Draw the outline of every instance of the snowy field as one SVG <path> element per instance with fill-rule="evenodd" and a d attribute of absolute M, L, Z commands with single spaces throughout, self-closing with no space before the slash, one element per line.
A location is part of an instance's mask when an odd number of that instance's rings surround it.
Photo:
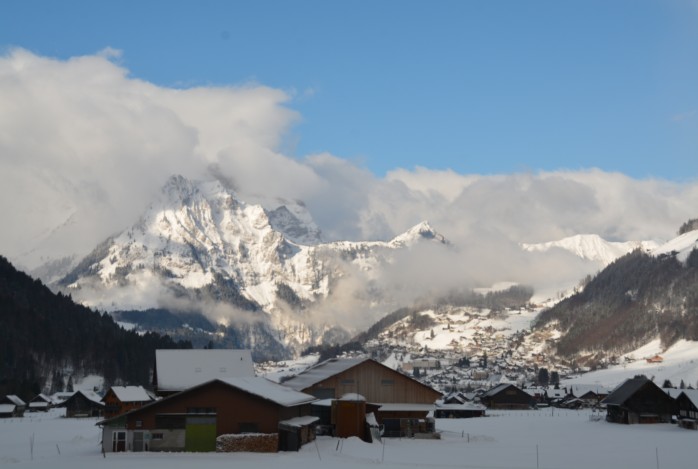
<path fill-rule="evenodd" d="M 515 469 L 534 468 L 571 468 L 696 469 L 698 459 L 698 432 L 680 429 L 670 424 L 628 426 L 590 420 L 591 411 L 571 411 L 547 409 L 536 411 L 497 411 L 484 418 L 437 420 L 437 427 L 442 433 L 442 440 L 387 439 L 384 444 L 368 444 L 354 438 L 344 440 L 322 437 L 295 453 L 261 454 L 130 453 L 108 454 L 104 458 L 99 450 L 100 433 L 94 419 L 65 419 L 58 410 L 48 414 L 28 414 L 24 419 L 0 419 L 0 468 L 43 468 L 50 469 L 147 467 L 152 469 L 266 468 L 293 469 L 382 467 Z M 32 435 L 34 440 L 32 457 L 31 446 Z"/>

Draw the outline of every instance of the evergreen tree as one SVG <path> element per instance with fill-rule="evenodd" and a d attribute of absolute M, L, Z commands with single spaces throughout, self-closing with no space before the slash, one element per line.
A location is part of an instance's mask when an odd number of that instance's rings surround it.
<path fill-rule="evenodd" d="M 538 372 L 538 385 L 543 386 L 548 386 L 550 377 L 549 376 L 549 372 L 547 368 L 540 368 Z"/>

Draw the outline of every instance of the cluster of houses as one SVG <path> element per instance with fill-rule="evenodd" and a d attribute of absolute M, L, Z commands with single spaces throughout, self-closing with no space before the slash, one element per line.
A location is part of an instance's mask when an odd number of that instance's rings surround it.
<path fill-rule="evenodd" d="M 139 386 L 114 386 L 102 397 L 86 391 L 65 394 L 60 402 L 45 396 L 35 399 L 38 407 L 46 408 L 57 405 L 66 408 L 66 417 L 101 416 L 102 452 L 139 451 L 295 451 L 321 433 L 342 437 L 357 436 L 367 441 L 383 437 L 437 437 L 433 418 L 464 418 L 485 416 L 485 409 L 527 409 L 548 405 L 572 408 L 603 405 L 607 410 L 607 421 L 629 423 L 667 422 L 677 415 L 685 428 L 695 428 L 698 420 L 698 391 L 679 390 L 673 395 L 659 388 L 649 378 L 637 377 L 627 381 L 611 392 L 599 387 L 576 385 L 561 389 L 521 389 L 513 384 L 502 384 L 478 393 L 453 392 L 445 396 L 427 385 L 369 358 L 336 358 L 319 363 L 296 375 L 277 383 L 255 375 L 250 350 L 157 350 L 152 393 Z M 19 416 L 27 407 L 17 396 L 7 396 L 0 402 L 0 413 Z"/>

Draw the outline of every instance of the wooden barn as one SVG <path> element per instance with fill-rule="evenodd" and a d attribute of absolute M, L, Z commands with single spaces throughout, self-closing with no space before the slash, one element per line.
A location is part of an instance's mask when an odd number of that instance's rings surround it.
<path fill-rule="evenodd" d="M 673 414 L 675 414 L 676 406 L 675 400 L 667 394 L 649 379 L 643 376 L 639 376 L 625 381 L 605 398 L 601 403 L 606 405 L 607 413 L 606 418 L 608 422 L 629 424 L 646 423 L 666 423 L 670 422 Z"/>
<path fill-rule="evenodd" d="M 255 377 L 254 366 L 250 350 L 222 349 L 174 349 L 172 350 L 156 350 L 156 361 L 153 376 L 153 388 L 158 396 L 167 396 L 216 379 Z"/>
<path fill-rule="evenodd" d="M 407 436 L 433 427 L 427 420 L 427 415 L 434 410 L 434 402 L 442 397 L 441 393 L 426 385 L 369 358 L 333 358 L 318 364 L 282 383 L 295 390 L 310 394 L 322 399 L 341 400 L 344 396 L 359 395 L 368 403 L 365 413 L 374 413 L 378 423 L 386 428 L 386 436 Z M 344 422 L 343 415 L 335 415 L 332 423 L 336 429 L 354 425 L 353 419 L 350 423 Z M 365 423 L 363 419 L 359 427 L 364 428 Z M 349 404 L 345 403 L 341 406 L 349 408 Z"/>
<path fill-rule="evenodd" d="M 426 385 L 369 358 L 356 358 L 344 359 L 334 358 L 318 364 L 287 380 L 283 384 L 295 390 L 313 395 L 320 399 L 338 399 L 347 394 L 354 393 L 359 394 L 371 403 L 415 403 L 432 404 L 438 399 L 442 397 L 441 393 Z"/>
<path fill-rule="evenodd" d="M 213 380 L 172 395 L 121 415 L 99 422 L 103 430 L 103 450 L 107 452 L 128 451 L 216 451 L 216 437 L 233 434 L 258 433 L 279 435 L 279 449 L 284 450 L 288 449 L 297 450 L 298 441 L 313 439 L 312 424 L 318 419 L 310 416 L 310 402 L 316 400 L 313 396 L 295 391 L 261 377 L 244 377 Z"/>
<path fill-rule="evenodd" d="M 685 389 L 676 397 L 677 415 L 678 413 L 679 424 L 681 427 L 695 430 L 698 429 L 698 390 L 692 389 Z"/>
<path fill-rule="evenodd" d="M 114 386 L 110 388 L 102 399 L 104 406 L 104 418 L 110 418 L 125 413 L 129 411 L 143 406 L 155 400 L 142 386 Z"/>
<path fill-rule="evenodd" d="M 85 417 L 101 417 L 105 405 L 101 401 L 101 397 L 92 391 L 78 390 L 69 398 L 57 407 L 66 407 L 66 417 L 78 418 Z"/>
<path fill-rule="evenodd" d="M 491 409 L 523 410 L 532 408 L 535 403 L 534 398 L 528 393 L 512 384 L 506 383 L 502 383 L 487 391 L 480 397 L 482 404 Z"/>

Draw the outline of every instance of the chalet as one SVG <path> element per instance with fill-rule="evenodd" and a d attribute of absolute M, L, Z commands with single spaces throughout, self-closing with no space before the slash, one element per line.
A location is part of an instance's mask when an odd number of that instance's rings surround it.
<path fill-rule="evenodd" d="M 608 422 L 629 424 L 644 423 L 668 423 L 675 412 L 675 400 L 667 394 L 650 380 L 643 375 L 627 380 L 607 396 L 601 403 L 606 405 L 607 413 L 606 418 Z"/>
<path fill-rule="evenodd" d="M 104 408 L 104 404 L 101 400 L 101 397 L 92 391 L 82 390 L 78 390 L 69 398 L 57 407 L 66 407 L 66 417 L 78 418 L 85 417 L 99 417 L 102 413 Z"/>
<path fill-rule="evenodd" d="M 216 379 L 255 377 L 254 366 L 250 350 L 216 349 L 188 349 L 186 350 L 156 350 L 156 360 L 153 378 L 153 386 L 157 395 L 162 396 L 167 396 Z"/>
<path fill-rule="evenodd" d="M 26 409 L 27 405 L 22 399 L 15 395 L 6 395 L 0 402 L 0 407 L 3 409 L 0 412 L 0 417 L 22 417 Z"/>
<path fill-rule="evenodd" d="M 678 411 L 677 413 L 679 421 L 679 425 L 684 428 L 694 429 L 694 430 L 698 429 L 698 390 L 692 389 L 688 390 L 686 389 L 681 392 L 676 399 L 676 404 Z"/>
<path fill-rule="evenodd" d="M 534 404 L 534 400 L 532 396 L 515 385 L 507 383 L 502 383 L 483 394 L 480 399 L 484 405 L 491 409 L 530 409 Z"/>
<path fill-rule="evenodd" d="M 419 432 L 426 431 L 431 427 L 427 421 L 427 415 L 434 410 L 434 401 L 442 397 L 441 393 L 426 385 L 369 358 L 350 358 L 344 359 L 334 358 L 322 362 L 287 380 L 283 384 L 295 390 L 313 395 L 319 399 L 337 400 L 348 394 L 359 394 L 367 401 L 367 412 L 371 412 L 371 405 L 376 406 L 373 412 L 378 423 L 384 426 L 386 436 L 404 436 Z M 340 421 L 334 420 L 333 425 L 343 425 Z"/>
<path fill-rule="evenodd" d="M 211 380 L 115 417 L 101 421 L 103 452 L 132 451 L 215 451 L 217 437 L 233 434 L 258 433 L 278 435 L 278 443 L 273 449 L 288 450 L 297 450 L 303 437 L 308 441 L 314 437 L 313 425 L 318 419 L 310 416 L 310 404 L 315 398 L 260 377 L 241 377 Z"/>
<path fill-rule="evenodd" d="M 141 386 L 114 386 L 110 388 L 102 399 L 104 406 L 104 418 L 110 418 L 122 414 L 133 409 L 141 407 L 153 401 L 154 397 L 150 394 Z"/>
<path fill-rule="evenodd" d="M 53 402 L 50 397 L 46 395 L 41 393 L 36 396 L 30 401 L 29 405 L 28 410 L 32 412 L 39 411 L 46 411 L 53 406 Z"/>

